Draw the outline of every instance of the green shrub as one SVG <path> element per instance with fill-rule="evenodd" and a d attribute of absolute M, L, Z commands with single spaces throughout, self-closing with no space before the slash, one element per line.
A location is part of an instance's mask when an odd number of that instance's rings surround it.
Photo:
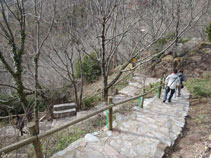
<path fill-rule="evenodd" d="M 211 42 L 211 21 L 208 26 L 207 26 L 205 31 L 207 34 L 208 41 Z"/>
<path fill-rule="evenodd" d="M 93 107 L 96 103 L 100 101 L 100 97 L 98 96 L 92 96 L 94 97 L 87 98 L 83 100 L 83 103 L 85 107 Z"/>
<path fill-rule="evenodd" d="M 211 96 L 211 79 L 209 78 L 205 78 L 207 79 L 196 79 L 188 80 L 185 84 L 190 92 L 192 92 L 195 96 L 202 97 L 206 97 Z"/>
<path fill-rule="evenodd" d="M 169 33 L 167 36 L 162 38 L 157 41 L 158 44 L 160 45 L 164 45 L 168 43 L 168 42 L 173 40 L 175 37 L 175 33 Z"/>
<path fill-rule="evenodd" d="M 99 63 L 97 59 L 96 53 L 94 52 L 93 52 L 89 54 L 89 57 L 88 55 L 84 56 L 83 60 L 82 61 L 82 72 L 85 78 L 88 82 L 91 82 L 97 79 L 98 79 L 98 78 L 101 74 L 101 68 Z M 79 59 L 77 59 L 75 65 L 76 76 L 78 79 L 81 75 L 81 72 Z"/>

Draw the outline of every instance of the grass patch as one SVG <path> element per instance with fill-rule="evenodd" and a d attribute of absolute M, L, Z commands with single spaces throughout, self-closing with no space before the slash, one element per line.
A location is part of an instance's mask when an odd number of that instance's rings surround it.
<path fill-rule="evenodd" d="M 83 104 L 85 108 L 86 107 L 87 108 L 88 106 L 88 108 L 91 107 L 95 106 L 100 100 L 100 96 L 93 96 L 88 98 L 87 98 L 83 100 Z"/>
<path fill-rule="evenodd" d="M 49 157 L 53 155 L 55 153 L 64 149 L 70 145 L 72 143 L 83 137 L 88 133 L 92 133 L 99 130 L 100 129 L 106 125 L 106 117 L 101 115 L 98 115 L 97 117 L 90 119 L 79 124 L 73 126 L 67 129 L 66 129 L 54 134 L 51 136 L 47 138 L 42 140 L 42 143 L 43 151 L 45 155 L 45 157 Z M 115 115 L 113 118 L 115 119 Z"/>
<path fill-rule="evenodd" d="M 125 77 L 123 76 L 125 78 L 114 86 L 116 88 L 114 89 L 120 90 L 127 86 L 128 85 L 128 81 L 132 78 L 132 75 L 129 75 Z"/>
<path fill-rule="evenodd" d="M 211 96 L 211 77 L 209 76 L 203 79 L 194 79 L 188 80 L 185 84 L 185 85 L 192 94 L 196 97 L 207 97 Z"/>
<path fill-rule="evenodd" d="M 154 83 L 152 83 L 146 88 L 146 92 L 149 91 L 154 88 L 159 86 L 160 84 L 159 80 L 158 82 Z M 155 89 L 152 93 L 156 93 L 158 90 L 159 89 Z"/>
<path fill-rule="evenodd" d="M 76 128 L 75 130 L 74 128 L 72 129 L 67 132 L 65 132 L 59 133 L 55 136 L 59 138 L 57 144 L 53 150 L 50 150 L 50 155 L 52 155 L 52 154 L 64 149 L 73 142 L 79 139 L 80 138 L 82 137 L 80 136 L 84 136 L 86 132 L 84 129 Z"/>

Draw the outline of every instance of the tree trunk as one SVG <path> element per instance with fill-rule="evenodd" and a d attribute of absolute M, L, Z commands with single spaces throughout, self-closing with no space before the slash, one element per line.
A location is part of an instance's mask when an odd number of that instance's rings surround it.
<path fill-rule="evenodd" d="M 21 77 L 19 76 L 16 80 L 17 91 L 19 98 L 19 100 L 22 105 L 24 112 L 26 115 L 28 122 L 32 121 L 32 117 L 29 110 L 27 109 L 28 103 L 27 98 L 26 100 L 26 95 L 24 91 L 24 87 L 22 83 Z"/>
<path fill-rule="evenodd" d="M 51 102 L 51 104 L 47 106 L 46 113 L 46 118 L 48 121 L 52 121 L 54 119 L 53 110 L 53 105 Z"/>
<path fill-rule="evenodd" d="M 78 98 L 78 96 L 77 89 L 78 91 L 77 86 L 75 82 L 76 81 L 72 81 L 74 87 L 75 99 L 77 105 L 76 110 L 77 108 L 77 111 L 81 110 L 81 107 L 80 102 Z"/>

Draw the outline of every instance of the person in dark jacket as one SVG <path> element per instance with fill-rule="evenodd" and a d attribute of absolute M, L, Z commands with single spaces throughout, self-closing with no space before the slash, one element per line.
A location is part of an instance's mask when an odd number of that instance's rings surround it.
<path fill-rule="evenodd" d="M 181 89 L 184 87 L 183 82 L 184 81 L 186 81 L 186 77 L 184 76 L 183 71 L 181 68 L 177 74 L 180 79 L 180 83 L 178 87 L 178 97 L 181 96 Z"/>

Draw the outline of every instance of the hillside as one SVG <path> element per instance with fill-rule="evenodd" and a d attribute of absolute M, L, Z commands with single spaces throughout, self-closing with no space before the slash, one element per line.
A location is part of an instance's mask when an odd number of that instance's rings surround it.
<path fill-rule="evenodd" d="M 179 69 L 182 68 L 184 69 L 184 73 L 187 77 L 187 81 L 185 85 L 191 93 L 189 114 L 186 120 L 186 125 L 181 135 L 173 147 L 168 149 L 165 158 L 194 158 L 192 157 L 201 158 L 210 158 L 211 154 L 211 98 L 210 100 L 211 94 L 211 43 L 207 43 L 202 41 L 198 41 L 193 39 L 182 45 L 177 49 L 173 48 L 167 51 L 164 55 L 157 59 L 146 65 L 150 68 L 145 67 L 147 71 L 151 72 L 152 76 L 160 77 L 163 73 L 170 74 L 174 66 Z"/>
<path fill-rule="evenodd" d="M 152 77 L 158 77 L 162 75 L 164 73 L 168 74 L 171 73 L 171 72 L 174 67 L 178 69 L 183 69 L 186 76 L 195 78 L 196 77 L 202 77 L 211 74 L 211 43 L 207 43 L 202 41 L 198 41 L 193 39 L 186 43 L 177 47 L 177 48 L 174 47 L 166 51 L 164 55 L 157 59 L 147 64 L 145 68 L 147 72 L 151 72 Z"/>

